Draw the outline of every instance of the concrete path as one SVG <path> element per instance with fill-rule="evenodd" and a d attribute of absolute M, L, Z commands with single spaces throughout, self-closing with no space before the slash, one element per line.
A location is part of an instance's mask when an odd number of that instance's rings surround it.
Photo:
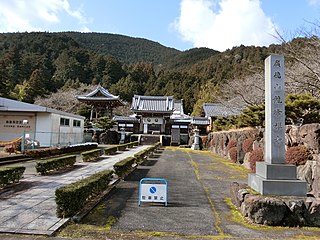
<path fill-rule="evenodd" d="M 81 232 L 81 224 L 76 226 L 71 225 L 64 229 L 61 236 L 76 237 L 76 235 L 72 235 L 73 230 L 79 236 L 95 239 L 151 239 L 155 240 L 172 239 L 299 239 L 316 239 L 320 238 L 320 231 L 309 228 L 276 228 L 255 225 L 235 220 L 227 200 L 230 198 L 230 186 L 232 182 L 247 183 L 248 172 L 242 167 L 220 158 L 210 152 L 193 151 L 188 149 L 184 150 L 177 148 L 166 148 L 163 152 L 145 162 L 145 164 L 139 167 L 126 178 L 118 184 L 113 194 L 103 201 L 82 220 L 84 228 Z M 138 208 L 139 179 L 146 177 L 153 178 L 165 178 L 168 182 L 168 208 L 161 204 L 142 203 Z M 106 225 L 110 225 L 110 218 L 114 221 L 110 231 L 101 231 Z"/>
<path fill-rule="evenodd" d="M 95 162 L 84 162 L 76 164 L 76 169 L 68 173 L 46 176 L 33 175 L 30 169 L 26 172 L 24 180 L 23 178 L 19 185 L 0 194 L 0 233 L 9 233 L 32 234 L 51 235 L 65 223 L 69 220 L 56 217 L 55 189 L 78 180 L 89 176 L 97 172 L 109 169 L 113 169 L 113 165 L 117 162 L 142 150 L 150 146 L 138 146 L 138 147 L 110 156 L 101 156 L 102 160 Z"/>

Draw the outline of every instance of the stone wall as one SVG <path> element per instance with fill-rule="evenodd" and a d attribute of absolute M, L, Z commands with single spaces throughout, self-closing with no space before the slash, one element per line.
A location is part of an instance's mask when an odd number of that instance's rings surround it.
<path fill-rule="evenodd" d="M 203 139 L 203 145 L 209 150 L 223 157 L 243 165 L 248 168 L 250 168 L 250 161 L 249 163 L 250 156 L 255 150 L 264 148 L 264 142 L 263 138 L 264 132 L 264 128 L 247 128 L 243 129 L 233 130 L 228 131 L 214 132 L 209 133 L 208 137 Z M 290 125 L 286 126 L 286 149 L 289 147 L 302 145 L 306 147 L 312 155 L 312 159 L 307 161 L 306 164 L 297 167 L 297 175 L 299 179 L 308 181 L 308 192 L 316 197 L 320 197 L 320 124 L 306 124 L 301 126 Z M 252 141 L 252 148 L 244 150 L 243 141 L 249 142 Z M 237 152 L 235 160 L 234 154 L 230 155 L 233 151 L 229 150 L 236 145 Z"/>
<path fill-rule="evenodd" d="M 275 197 L 263 196 L 250 193 L 244 186 L 241 186 L 235 182 L 231 186 L 230 193 L 232 202 L 241 212 L 249 220 L 254 223 L 275 226 L 303 227 L 301 226 L 320 227 L 320 201 L 312 197 L 303 198 L 281 197 Z"/>

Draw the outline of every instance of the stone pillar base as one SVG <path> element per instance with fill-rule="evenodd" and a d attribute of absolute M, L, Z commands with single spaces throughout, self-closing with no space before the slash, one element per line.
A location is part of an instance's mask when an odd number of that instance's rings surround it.
<path fill-rule="evenodd" d="M 194 150 L 200 150 L 199 144 L 192 144 L 191 149 Z"/>
<path fill-rule="evenodd" d="M 275 179 L 277 180 L 271 179 L 266 179 L 256 174 L 249 174 L 248 181 L 248 185 L 256 191 L 262 194 L 263 195 L 270 195 L 291 196 L 306 196 L 307 190 L 307 185 L 305 181 L 297 180 L 283 180 Z"/>
<path fill-rule="evenodd" d="M 279 180 L 296 180 L 297 173 L 296 172 L 296 167 L 295 165 L 287 164 L 272 164 L 264 162 L 257 162 L 256 165 L 256 175 L 266 179 Z"/>

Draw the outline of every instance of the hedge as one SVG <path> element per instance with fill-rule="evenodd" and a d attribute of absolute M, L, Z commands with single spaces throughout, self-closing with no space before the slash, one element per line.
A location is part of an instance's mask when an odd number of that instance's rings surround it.
<path fill-rule="evenodd" d="M 140 164 L 150 155 L 157 150 L 158 150 L 161 145 L 161 144 L 162 143 L 158 142 L 144 150 L 141 151 L 135 154 L 134 155 L 135 159 L 136 157 L 136 161 L 139 165 Z"/>
<path fill-rule="evenodd" d="M 99 158 L 102 154 L 102 150 L 100 149 L 95 149 L 87 151 L 81 153 L 82 159 L 84 162 L 93 161 Z"/>
<path fill-rule="evenodd" d="M 117 150 L 120 151 L 125 151 L 127 147 L 127 144 L 119 144 L 121 145 L 117 145 Z"/>
<path fill-rule="evenodd" d="M 123 177 L 131 168 L 132 170 L 132 165 L 135 163 L 136 159 L 135 157 L 129 157 L 127 158 L 122 160 L 113 165 L 114 170 L 118 177 Z"/>
<path fill-rule="evenodd" d="M 45 160 L 39 161 L 36 162 L 36 171 L 42 175 L 52 171 L 55 171 L 66 168 L 75 164 L 76 160 L 76 155 L 71 155 L 67 156 L 64 156 L 62 157 Z"/>
<path fill-rule="evenodd" d="M 114 146 L 112 147 L 106 148 L 104 149 L 104 153 L 107 155 L 111 155 L 115 154 L 118 150 L 118 146 Z"/>
<path fill-rule="evenodd" d="M 143 150 L 135 154 L 134 155 L 135 159 L 136 157 L 136 161 L 138 164 L 142 164 L 140 163 L 144 162 L 145 158 L 147 157 L 147 153 L 148 153 L 147 149 L 145 150 Z"/>
<path fill-rule="evenodd" d="M 49 156 L 56 155 L 64 154 L 74 152 L 85 151 L 98 148 L 96 147 L 99 145 L 95 143 L 85 143 L 87 144 L 82 144 L 67 146 L 61 147 L 43 148 L 31 150 L 27 150 L 24 154 L 32 158 L 38 158 L 45 157 Z"/>
<path fill-rule="evenodd" d="M 126 143 L 127 148 L 133 148 L 133 146 L 134 146 L 132 142 L 128 142 L 130 143 Z"/>
<path fill-rule="evenodd" d="M 95 196 L 99 195 L 108 188 L 109 183 L 112 177 L 113 171 L 111 170 L 104 170 L 106 171 L 99 172 L 91 176 L 70 184 L 64 186 L 55 190 L 55 198 L 57 206 L 57 213 L 56 211 L 58 217 L 69 217 L 73 216 L 79 212 L 86 204 L 89 200 Z"/>
<path fill-rule="evenodd" d="M 5 187 L 11 184 L 19 182 L 19 181 L 22 177 L 25 170 L 25 167 L 23 166 L 18 166 L 14 167 L 4 167 L 0 168 L 0 187 Z"/>

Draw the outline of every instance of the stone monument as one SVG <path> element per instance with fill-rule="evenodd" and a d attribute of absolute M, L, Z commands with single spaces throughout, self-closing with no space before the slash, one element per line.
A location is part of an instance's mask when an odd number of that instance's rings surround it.
<path fill-rule="evenodd" d="M 125 130 L 126 129 L 122 128 L 120 130 L 120 139 L 119 144 L 124 144 L 125 143 L 125 139 L 126 135 Z"/>
<path fill-rule="evenodd" d="M 265 137 L 264 162 L 256 162 L 256 174 L 249 174 L 248 183 L 251 188 L 264 195 L 300 196 L 306 196 L 307 186 L 305 181 L 297 180 L 296 173 L 296 166 L 287 164 L 285 160 L 285 108 L 284 85 L 284 81 L 285 77 L 284 72 L 284 57 L 281 55 L 270 55 L 265 61 Z"/>
<path fill-rule="evenodd" d="M 194 134 L 194 141 L 191 147 L 191 149 L 196 150 L 200 150 L 199 141 L 200 136 L 199 135 L 199 129 L 196 128 L 193 130 Z"/>

